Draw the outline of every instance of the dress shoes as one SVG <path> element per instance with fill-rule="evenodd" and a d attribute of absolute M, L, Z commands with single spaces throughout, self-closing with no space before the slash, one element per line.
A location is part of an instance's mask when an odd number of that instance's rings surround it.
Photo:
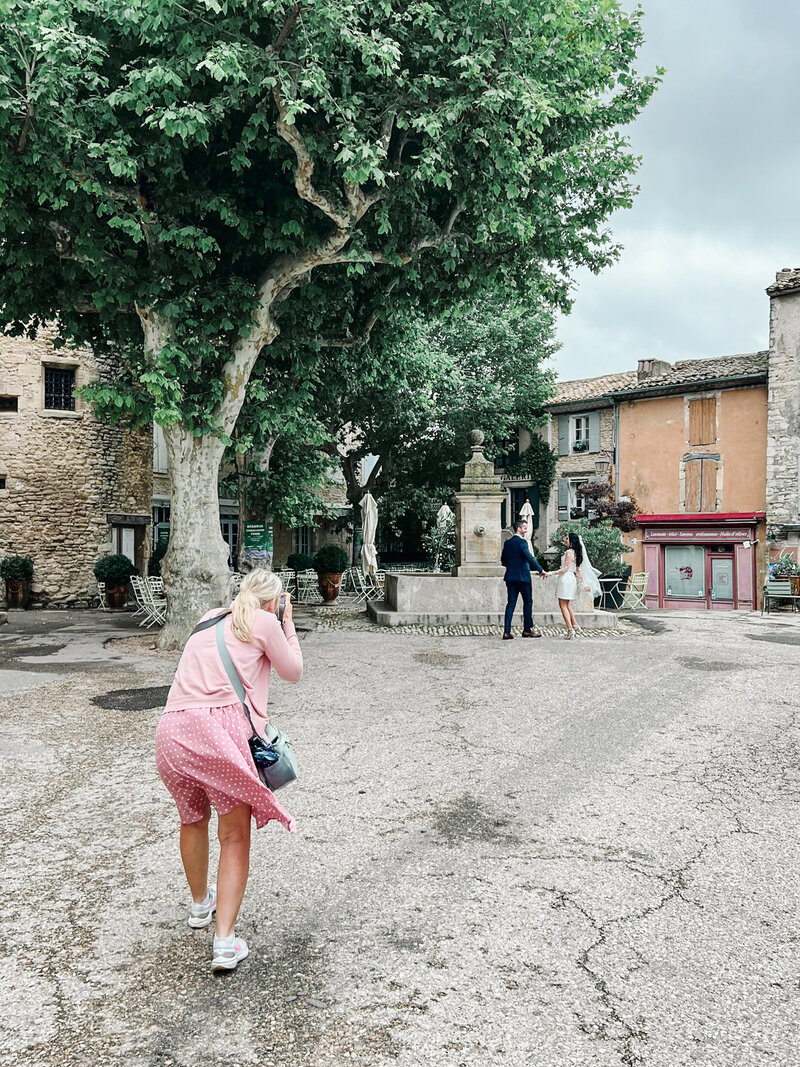
<path fill-rule="evenodd" d="M 536 630 L 526 630 L 522 632 L 522 638 L 538 638 L 542 637 L 541 631 Z"/>
<path fill-rule="evenodd" d="M 513 640 L 514 638 L 512 634 L 508 633 L 504 633 L 502 639 L 505 640 Z"/>

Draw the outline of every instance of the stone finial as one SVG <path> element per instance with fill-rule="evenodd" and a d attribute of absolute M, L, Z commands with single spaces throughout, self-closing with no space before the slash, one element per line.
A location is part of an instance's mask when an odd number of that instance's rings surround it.
<path fill-rule="evenodd" d="M 467 437 L 473 453 L 482 449 L 485 439 L 484 433 L 478 429 L 473 429 Z"/>

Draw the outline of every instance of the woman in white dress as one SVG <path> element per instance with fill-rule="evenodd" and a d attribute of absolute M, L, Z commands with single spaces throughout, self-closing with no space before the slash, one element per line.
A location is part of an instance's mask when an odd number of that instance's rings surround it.
<path fill-rule="evenodd" d="M 571 532 L 564 537 L 564 543 L 566 550 L 562 557 L 561 566 L 557 572 L 558 578 L 556 593 L 559 605 L 567 629 L 566 640 L 571 639 L 576 632 L 580 632 L 571 604 L 578 590 L 578 582 L 584 585 L 587 592 L 591 591 L 582 574 L 581 567 L 584 560 L 584 554 L 581 537 Z"/>

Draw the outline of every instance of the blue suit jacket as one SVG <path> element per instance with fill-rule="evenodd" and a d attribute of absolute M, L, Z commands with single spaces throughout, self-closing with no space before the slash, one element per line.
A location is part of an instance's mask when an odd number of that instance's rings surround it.
<path fill-rule="evenodd" d="M 514 535 L 504 543 L 500 561 L 506 568 L 504 581 L 518 581 L 527 582 L 531 581 L 531 567 L 540 573 L 544 571 L 531 553 L 524 538 L 518 535 Z"/>

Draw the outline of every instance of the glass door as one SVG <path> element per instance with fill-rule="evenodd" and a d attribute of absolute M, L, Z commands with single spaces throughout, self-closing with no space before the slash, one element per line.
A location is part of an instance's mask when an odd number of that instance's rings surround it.
<path fill-rule="evenodd" d="M 734 597 L 733 568 L 733 555 L 712 555 L 711 562 L 711 600 L 716 601 L 733 601 Z"/>

